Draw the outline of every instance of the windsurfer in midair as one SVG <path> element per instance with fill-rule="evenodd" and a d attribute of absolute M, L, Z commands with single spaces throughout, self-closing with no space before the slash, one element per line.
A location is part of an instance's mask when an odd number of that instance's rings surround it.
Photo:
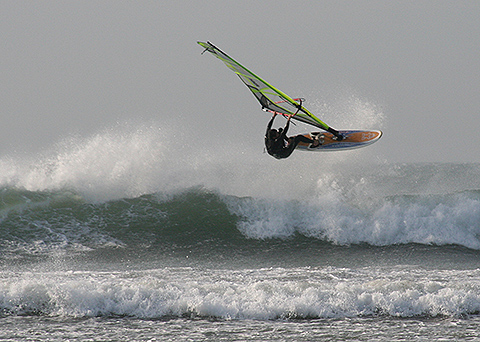
<path fill-rule="evenodd" d="M 284 128 L 272 129 L 273 122 L 277 114 L 278 113 L 274 113 L 270 121 L 267 126 L 265 138 L 265 144 L 267 152 L 274 157 L 278 159 L 288 158 L 292 153 L 300 141 L 305 143 L 312 144 L 310 147 L 314 148 L 320 145 L 320 143 L 318 139 L 313 140 L 306 137 L 302 135 L 298 135 L 288 138 L 287 134 L 289 127 L 291 115 L 288 116 L 287 122 Z"/>

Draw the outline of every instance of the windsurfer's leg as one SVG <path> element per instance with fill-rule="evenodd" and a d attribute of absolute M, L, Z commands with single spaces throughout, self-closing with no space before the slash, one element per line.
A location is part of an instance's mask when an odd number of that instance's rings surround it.
<path fill-rule="evenodd" d="M 320 143 L 318 139 L 311 139 L 303 135 L 297 135 L 294 139 L 295 143 L 295 147 L 300 142 L 306 143 L 308 144 L 312 144 L 311 147 L 316 147 L 320 145 Z"/>
<path fill-rule="evenodd" d="M 306 137 L 307 136 L 302 135 L 298 135 L 294 137 L 294 138 L 297 145 L 299 142 L 309 143 L 310 144 L 314 142 L 314 140 Z"/>

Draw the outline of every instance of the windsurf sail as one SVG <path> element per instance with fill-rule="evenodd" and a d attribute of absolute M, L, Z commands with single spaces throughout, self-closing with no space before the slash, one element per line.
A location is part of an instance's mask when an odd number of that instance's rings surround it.
<path fill-rule="evenodd" d="M 236 73 L 244 84 L 247 86 L 260 103 L 263 109 L 272 112 L 285 115 L 293 115 L 293 119 L 306 123 L 330 132 L 336 136 L 340 136 L 339 132 L 326 124 L 314 115 L 302 105 L 302 100 L 293 98 L 268 83 L 229 56 L 210 42 L 198 42 L 204 49 L 225 63 L 227 67 Z"/>

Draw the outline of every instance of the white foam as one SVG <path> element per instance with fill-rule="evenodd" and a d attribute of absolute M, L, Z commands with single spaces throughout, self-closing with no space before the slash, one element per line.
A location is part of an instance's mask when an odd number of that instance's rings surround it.
<path fill-rule="evenodd" d="M 74 317 L 124 315 L 143 318 L 156 318 L 168 316 L 197 316 L 230 319 L 322 318 L 385 315 L 398 317 L 427 316 L 458 316 L 478 313 L 480 309 L 480 271 L 425 271 L 410 269 L 361 269 L 357 270 L 328 268 L 273 269 L 247 270 L 210 270 L 200 271 L 187 268 L 170 269 L 143 271 L 129 273 L 103 272 L 2 273 L 0 289 L 0 309 L 11 314 L 40 314 Z"/>
<path fill-rule="evenodd" d="M 385 245 L 409 243 L 434 244 L 456 244 L 480 250 L 480 225 L 480 195 L 472 199 L 469 193 L 461 193 L 449 195 L 418 195 L 411 197 L 378 198 L 359 204 L 350 198 L 345 198 L 344 193 L 333 191 L 327 194 L 323 188 L 317 196 L 298 201 L 273 201 L 253 199 L 230 198 L 226 201 L 232 213 L 240 217 L 239 228 L 246 236 L 254 238 L 283 238 L 298 233 L 320 239 L 326 239 L 332 242 L 343 245 L 362 243 L 368 243 L 372 245 Z"/>

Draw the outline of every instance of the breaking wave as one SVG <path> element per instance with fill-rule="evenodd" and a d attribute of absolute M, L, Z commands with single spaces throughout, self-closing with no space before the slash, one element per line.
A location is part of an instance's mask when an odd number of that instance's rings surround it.
<path fill-rule="evenodd" d="M 44 315 L 69 317 L 116 316 L 127 316 L 152 319 L 175 317 L 210 317 L 226 319 L 301 319 L 383 316 L 402 317 L 458 317 L 480 313 L 480 285 L 472 280 L 480 277 L 479 271 L 447 271 L 431 274 L 427 271 L 411 269 L 376 270 L 367 268 L 356 270 L 327 267 L 323 269 L 311 268 L 284 269 L 276 268 L 243 271 L 213 270 L 203 272 L 189 268 L 167 268 L 160 270 L 121 272 L 45 272 L 40 275 L 35 273 L 3 273 L 0 288 L 0 310 L 3 315 Z"/>
<path fill-rule="evenodd" d="M 160 193 L 97 203 L 88 202 L 80 195 L 70 191 L 40 192 L 4 188 L 0 193 L 0 244 L 4 253 L 20 251 L 35 253 L 51 250 L 68 249 L 86 250 L 108 247 L 118 247 L 159 246 L 174 242 L 181 245 L 193 245 L 207 241 L 211 244 L 247 244 L 252 240 L 262 241 L 274 239 L 282 239 L 291 244 L 299 243 L 296 238 L 319 240 L 338 245 L 365 244 L 380 246 L 415 243 L 421 244 L 446 245 L 454 244 L 478 250 L 480 246 L 480 191 L 467 191 L 451 194 L 429 195 L 398 195 L 372 200 L 366 207 L 334 194 L 321 195 L 305 200 L 282 200 L 242 197 L 221 194 L 202 188 L 193 188 L 170 194 Z"/>
<path fill-rule="evenodd" d="M 230 238 L 236 241 L 303 238 L 325 241 L 336 245 L 365 244 L 380 246 L 412 243 L 442 245 L 454 244 L 478 250 L 480 246 L 480 164 L 399 164 L 379 163 L 365 164 L 355 158 L 369 154 L 368 150 L 324 155 L 317 163 L 309 153 L 298 153 L 281 163 L 257 151 L 250 151 L 244 146 L 223 146 L 219 150 L 211 146 L 195 150 L 188 144 L 172 150 L 170 144 L 175 137 L 172 130 L 155 126 L 130 127 L 121 126 L 87 138 L 71 137 L 42 155 L 0 158 L 0 246 L 5 251 L 21 250 L 35 252 L 42 250 L 70 248 L 89 249 L 110 246 L 123 246 L 173 240 L 188 237 L 189 241 L 221 240 L 227 244 Z"/>

